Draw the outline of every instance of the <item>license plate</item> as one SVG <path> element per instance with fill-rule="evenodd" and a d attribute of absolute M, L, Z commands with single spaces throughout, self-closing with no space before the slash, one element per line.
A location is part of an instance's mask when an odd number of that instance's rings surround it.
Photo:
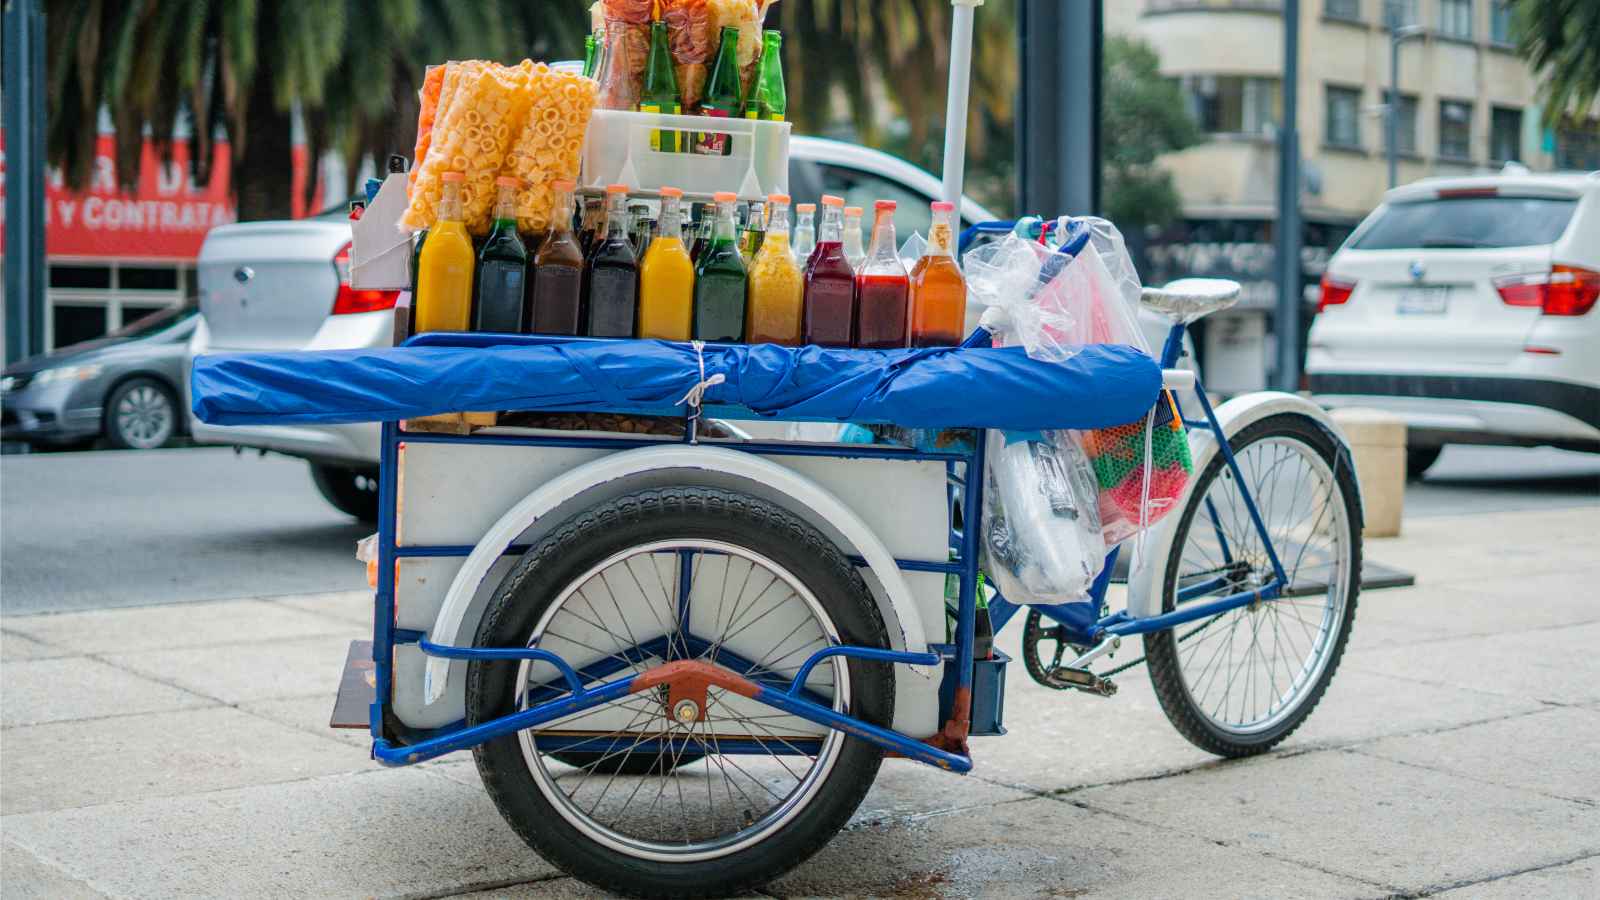
<path fill-rule="evenodd" d="M 1450 287 L 1420 287 L 1401 290 L 1397 306 L 1397 313 L 1403 315 L 1441 315 L 1445 313 L 1448 306 Z"/>

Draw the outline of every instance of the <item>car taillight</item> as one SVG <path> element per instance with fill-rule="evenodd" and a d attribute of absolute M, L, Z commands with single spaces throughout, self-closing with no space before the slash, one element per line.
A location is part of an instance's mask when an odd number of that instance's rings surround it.
<path fill-rule="evenodd" d="M 1494 286 L 1504 303 L 1510 306 L 1539 308 L 1546 316 L 1582 316 L 1589 312 L 1600 298 L 1600 272 L 1573 266 L 1555 265 L 1549 272 L 1506 276 L 1494 280 Z"/>
<path fill-rule="evenodd" d="M 337 253 L 333 261 L 339 280 L 339 285 L 335 298 L 331 314 L 336 315 L 379 311 L 394 308 L 400 291 L 394 290 L 357 290 L 350 287 L 349 268 L 349 255 L 351 244 L 347 242 Z"/>
<path fill-rule="evenodd" d="M 1325 273 L 1320 282 L 1320 296 L 1317 308 L 1319 313 L 1331 306 L 1344 304 L 1348 302 L 1356 286 L 1355 281 L 1347 282 L 1338 280 Z"/>

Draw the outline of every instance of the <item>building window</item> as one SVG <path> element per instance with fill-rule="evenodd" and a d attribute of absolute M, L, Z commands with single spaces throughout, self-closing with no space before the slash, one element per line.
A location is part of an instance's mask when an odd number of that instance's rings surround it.
<path fill-rule="evenodd" d="M 1237 76 L 1206 76 L 1184 76 L 1181 83 L 1191 114 L 1203 131 L 1213 134 L 1270 135 L 1275 128 L 1280 112 L 1280 94 L 1277 79 Z"/>
<path fill-rule="evenodd" d="M 1360 129 L 1361 89 L 1330 86 L 1326 87 L 1326 107 L 1325 142 L 1328 146 L 1355 149 L 1361 148 Z"/>
<path fill-rule="evenodd" d="M 1472 36 L 1472 0 L 1439 0 L 1439 30 L 1442 35 L 1455 38 L 1470 40 Z"/>
<path fill-rule="evenodd" d="M 49 287 L 54 288 L 83 289 L 109 289 L 111 285 L 111 269 L 107 266 L 59 264 L 50 264 L 49 269 Z"/>
<path fill-rule="evenodd" d="M 1438 128 L 1439 132 L 1439 149 L 1438 154 L 1441 159 L 1466 160 L 1471 159 L 1471 130 L 1472 106 L 1469 102 L 1440 100 Z"/>
<path fill-rule="evenodd" d="M 1417 7 L 1416 0 L 1384 0 L 1383 9 L 1383 24 L 1387 27 L 1395 27 L 1417 24 Z"/>
<path fill-rule="evenodd" d="M 1489 25 L 1491 42 L 1496 44 L 1509 45 L 1514 44 L 1511 32 L 1511 12 L 1509 0 L 1490 0 L 1489 14 L 1490 20 Z"/>
<path fill-rule="evenodd" d="M 1564 125 L 1556 130 L 1555 151 L 1555 166 L 1559 169 L 1586 170 L 1600 169 L 1600 119 L 1591 119 L 1585 122 Z"/>
<path fill-rule="evenodd" d="M 1417 98 L 1411 95 L 1401 95 L 1395 107 L 1395 151 L 1401 155 L 1417 155 L 1416 131 Z M 1387 131 L 1387 119 L 1384 126 Z"/>
<path fill-rule="evenodd" d="M 1491 160 L 1502 162 L 1521 159 L 1522 110 L 1498 106 L 1491 109 L 1490 146 L 1489 156 Z"/>
<path fill-rule="evenodd" d="M 107 332 L 107 307 L 102 304 L 57 302 L 51 307 L 52 331 L 51 348 L 59 348 L 104 336 Z"/>
<path fill-rule="evenodd" d="M 1326 18 L 1360 22 L 1361 18 L 1360 11 L 1360 0 L 1325 0 L 1324 7 L 1324 14 Z"/>

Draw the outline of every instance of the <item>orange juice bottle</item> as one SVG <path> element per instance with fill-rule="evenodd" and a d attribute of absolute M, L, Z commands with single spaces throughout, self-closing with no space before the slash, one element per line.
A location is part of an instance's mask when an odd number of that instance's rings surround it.
<path fill-rule="evenodd" d="M 680 210 L 683 191 L 673 187 L 662 187 L 658 235 L 650 242 L 640 265 L 639 337 L 681 341 L 690 340 L 692 328 L 694 265 L 682 239 Z"/>
<path fill-rule="evenodd" d="M 910 275 L 911 334 L 910 343 L 912 347 L 953 346 L 961 343 L 965 323 L 966 287 L 963 276 L 953 256 L 953 203 L 940 201 L 932 203 L 932 219 L 925 253 L 915 264 Z"/>
<path fill-rule="evenodd" d="M 776 193 L 768 196 L 766 231 L 750 267 L 748 289 L 745 340 L 748 344 L 767 342 L 798 347 L 802 342 L 803 283 L 801 270 L 790 247 L 788 210 L 790 197 Z"/>
<path fill-rule="evenodd" d="M 462 220 L 462 204 L 460 193 L 465 176 L 463 172 L 448 172 L 443 175 L 442 196 L 439 202 L 436 221 L 430 229 L 418 260 L 418 283 L 414 314 L 416 332 L 469 330 L 472 310 L 473 278 L 476 256 Z"/>

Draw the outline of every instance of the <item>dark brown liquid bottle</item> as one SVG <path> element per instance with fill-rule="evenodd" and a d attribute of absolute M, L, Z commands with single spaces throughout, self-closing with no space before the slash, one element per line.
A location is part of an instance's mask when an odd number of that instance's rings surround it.
<path fill-rule="evenodd" d="M 638 262 L 629 235 L 626 185 L 614 184 L 607 187 L 605 230 L 603 236 L 597 238 L 588 258 L 585 279 L 587 283 L 587 334 L 592 337 L 632 338 L 635 334 L 638 300 Z"/>
<path fill-rule="evenodd" d="M 552 184 L 556 199 L 548 234 L 540 244 L 533 258 L 532 287 L 525 318 L 525 332 L 537 334 L 564 335 L 581 335 L 584 321 L 583 290 L 584 256 L 571 227 L 574 181 L 562 180 Z"/>

